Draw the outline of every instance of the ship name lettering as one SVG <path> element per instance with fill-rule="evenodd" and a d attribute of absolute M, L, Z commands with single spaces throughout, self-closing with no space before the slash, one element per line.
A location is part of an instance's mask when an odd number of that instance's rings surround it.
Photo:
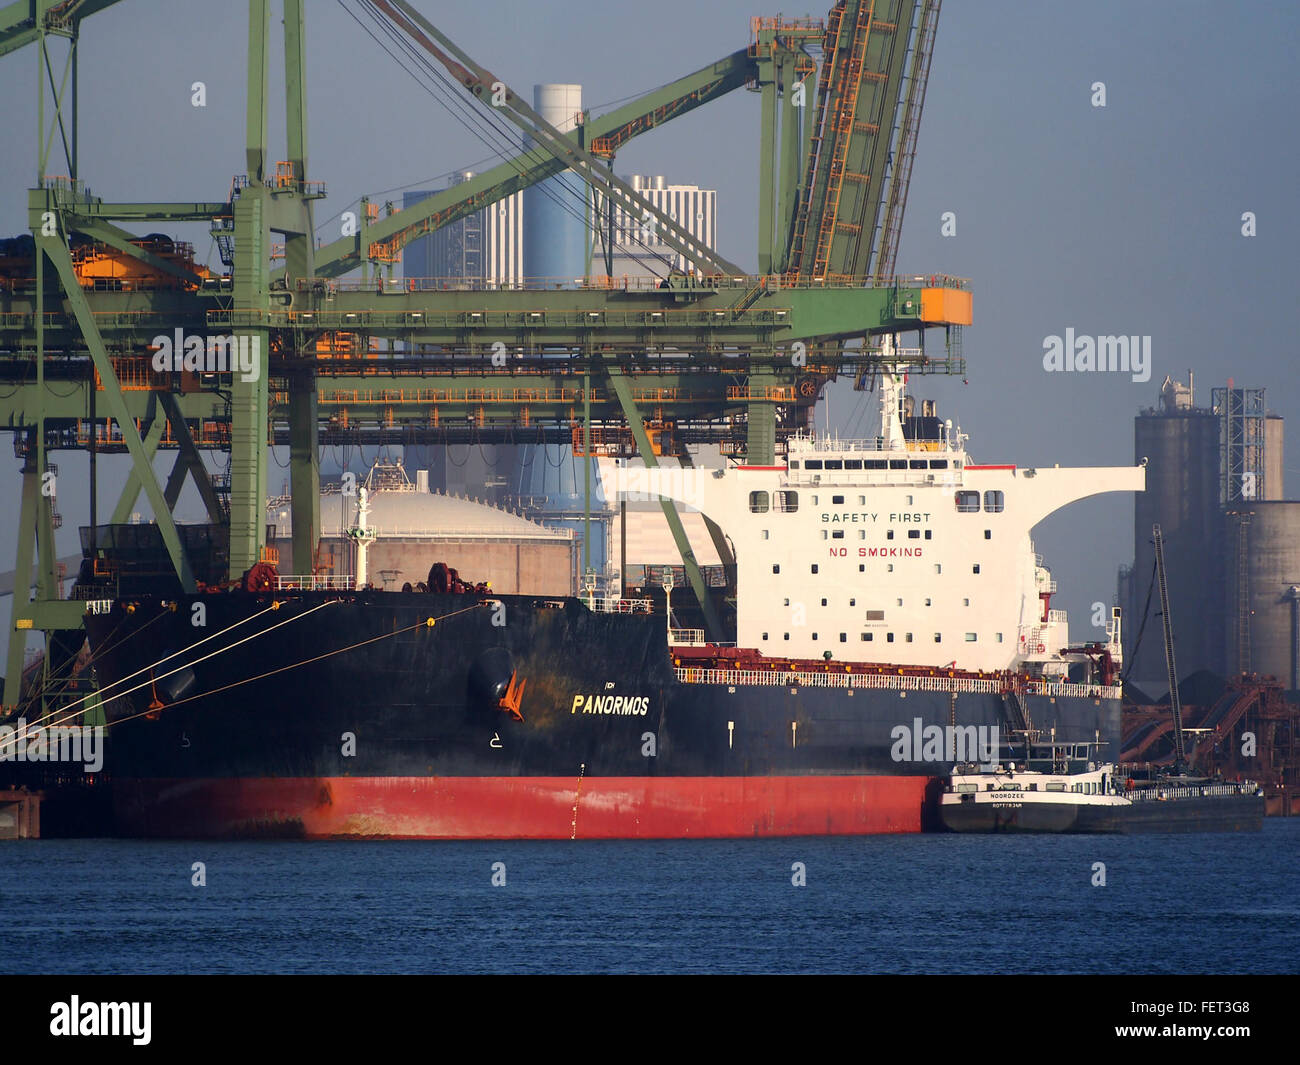
<path fill-rule="evenodd" d="M 595 695 L 578 693 L 574 696 L 570 714 L 577 714 L 580 709 L 583 714 L 608 714 L 626 716 L 644 716 L 648 714 L 649 696 Z"/>

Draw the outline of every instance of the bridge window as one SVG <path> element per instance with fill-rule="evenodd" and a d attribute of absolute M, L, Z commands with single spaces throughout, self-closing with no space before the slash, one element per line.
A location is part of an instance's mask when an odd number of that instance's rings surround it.
<path fill-rule="evenodd" d="M 822 460 L 806 460 L 804 466 L 805 469 L 810 470 L 820 470 L 823 468 L 823 464 Z"/>
<path fill-rule="evenodd" d="M 979 512 L 980 508 L 980 497 L 978 492 L 974 491 L 957 491 L 955 495 L 956 508 L 959 513 L 970 513 Z"/>
<path fill-rule="evenodd" d="M 948 469 L 948 460 L 944 459 L 938 460 L 930 460 L 929 465 L 930 469 Z"/>
<path fill-rule="evenodd" d="M 843 470 L 843 461 L 839 459 L 829 459 L 825 461 L 825 470 Z"/>
<path fill-rule="evenodd" d="M 915 470 L 925 470 L 928 465 L 927 460 L 920 459 L 922 460 L 909 460 L 909 468 Z"/>
<path fill-rule="evenodd" d="M 843 461 L 845 470 L 862 470 L 862 459 L 847 459 Z"/>
<path fill-rule="evenodd" d="M 766 513 L 769 509 L 769 493 L 766 491 L 752 491 L 749 495 L 749 508 L 751 513 Z"/>
<path fill-rule="evenodd" d="M 887 460 L 864 460 L 864 469 L 869 470 L 883 470 L 888 468 Z"/>
<path fill-rule="evenodd" d="M 795 470 L 800 469 L 800 460 L 793 460 L 789 462 L 789 468 Z"/>
<path fill-rule="evenodd" d="M 798 493 L 795 491 L 778 491 L 776 494 L 776 508 L 779 512 L 792 513 L 797 511 L 799 504 Z"/>
<path fill-rule="evenodd" d="M 889 469 L 894 470 L 903 470 L 907 469 L 907 460 L 903 460 L 889 460 Z"/>
<path fill-rule="evenodd" d="M 993 513 L 1001 513 L 1004 509 L 1004 492 L 1000 490 L 992 490 L 984 492 L 984 508 L 986 512 Z"/>

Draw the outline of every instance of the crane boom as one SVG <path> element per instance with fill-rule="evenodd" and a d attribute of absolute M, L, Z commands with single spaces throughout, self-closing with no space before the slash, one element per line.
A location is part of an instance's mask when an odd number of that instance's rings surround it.
<path fill-rule="evenodd" d="M 1174 760 L 1173 771 L 1177 774 L 1186 771 L 1186 765 L 1180 699 L 1177 683 L 1176 663 L 1163 549 L 1162 527 L 1156 523 L 1153 527 L 1154 548 L 1166 662 L 1170 689 L 1170 703 L 1173 720 Z"/>
<path fill-rule="evenodd" d="M 896 141 L 904 148 L 910 130 L 913 151 L 938 8 L 934 0 L 840 0 L 828 17 L 801 202 L 790 235 L 789 272 L 805 279 L 864 279 L 874 274 L 873 245 L 883 204 L 895 205 L 890 223 L 896 235 L 903 205 L 911 166 L 900 167 L 892 156 Z M 911 77 L 903 78 L 910 59 Z"/>

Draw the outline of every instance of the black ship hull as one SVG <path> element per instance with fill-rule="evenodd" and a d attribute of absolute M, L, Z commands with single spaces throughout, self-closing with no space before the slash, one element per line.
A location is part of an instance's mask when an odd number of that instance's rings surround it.
<path fill-rule="evenodd" d="M 765 673 L 690 671 L 673 660 L 662 617 L 591 612 L 578 600 L 364 592 L 270 595 L 226 594 L 121 600 L 85 619 L 109 724 L 108 765 L 119 833 L 148 836 L 371 836 L 437 838 L 547 838 L 789 835 L 920 831 L 934 817 L 939 785 L 952 760 L 915 758 L 896 741 L 898 728 L 1009 727 L 1006 703 L 992 682 L 893 675 L 901 670 L 853 676 Z M 1120 709 L 1117 698 L 1033 693 L 1021 698 L 1039 728 L 1055 728 L 1060 739 L 1119 741 Z"/>

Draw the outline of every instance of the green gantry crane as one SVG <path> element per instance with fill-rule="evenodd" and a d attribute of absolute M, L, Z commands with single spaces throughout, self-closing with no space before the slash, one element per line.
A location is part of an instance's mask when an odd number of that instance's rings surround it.
<path fill-rule="evenodd" d="M 312 208 L 326 188 L 308 178 L 303 0 L 283 0 L 287 158 L 271 165 L 267 129 L 270 0 L 249 0 L 245 168 L 218 197 L 178 203 L 116 203 L 91 194 L 77 167 L 77 44 L 83 20 L 111 3 L 29 0 L 0 7 L 0 56 L 33 43 L 41 70 L 37 181 L 28 194 L 30 245 L 0 256 L 0 426 L 14 433 L 23 472 L 13 618 L 3 703 L 17 705 L 23 652 L 30 630 L 48 633 L 42 699 L 57 698 L 88 602 L 60 596 L 50 451 L 90 452 L 89 565 L 100 533 L 94 461 L 103 452 L 127 452 L 133 467 L 105 533 L 124 521 L 143 491 L 181 589 L 198 584 L 188 536 L 171 514 L 187 477 L 196 483 L 226 560 L 222 580 L 237 580 L 264 558 L 268 444 L 289 446 L 294 566 L 304 572 L 319 538 L 319 447 L 325 442 L 571 441 L 589 456 L 594 435 L 625 434 L 648 466 L 658 462 L 645 411 L 674 426 L 674 449 L 705 441 L 724 443 L 751 464 L 772 465 L 784 436 L 804 428 L 824 383 L 846 373 L 861 378 L 877 360 L 863 339 L 941 327 L 946 343 L 938 354 L 909 355 L 914 372 L 962 372 L 955 338 L 971 318 L 969 289 L 957 278 L 892 276 L 939 0 L 839 0 L 827 20 L 754 18 L 749 46 L 562 134 L 404 0 L 356 0 L 359 13 L 389 25 L 447 69 L 468 95 L 529 134 L 529 151 L 386 218 L 363 208 L 355 233 L 317 248 Z M 594 277 L 568 288 L 416 291 L 378 276 L 404 244 L 568 169 L 580 175 L 609 205 L 655 216 L 658 238 L 693 267 L 645 290 Z M 701 243 L 614 175 L 615 155 L 633 138 L 744 86 L 760 95 L 758 274 L 750 275 Z M 252 373 L 156 369 L 158 337 L 204 337 L 259 356 Z M 210 223 L 229 272 L 214 276 L 169 242 L 123 228 L 192 221 Z M 715 639 L 718 623 L 675 509 L 664 503 L 687 573 Z M 174 467 L 161 485 L 151 462 L 159 450 L 176 451 Z M 127 281 L 96 275 L 95 264 L 106 257 L 126 266 Z M 203 453 L 225 457 L 225 471 L 213 475 Z M 49 174 L 57 146 L 68 176 Z M 62 77 L 54 75 L 60 40 L 67 46 Z M 491 357 L 503 344 L 511 356 L 504 367 Z M 36 595 L 22 595 L 36 564 Z M 283 264 L 273 258 L 274 238 L 283 239 Z"/>

